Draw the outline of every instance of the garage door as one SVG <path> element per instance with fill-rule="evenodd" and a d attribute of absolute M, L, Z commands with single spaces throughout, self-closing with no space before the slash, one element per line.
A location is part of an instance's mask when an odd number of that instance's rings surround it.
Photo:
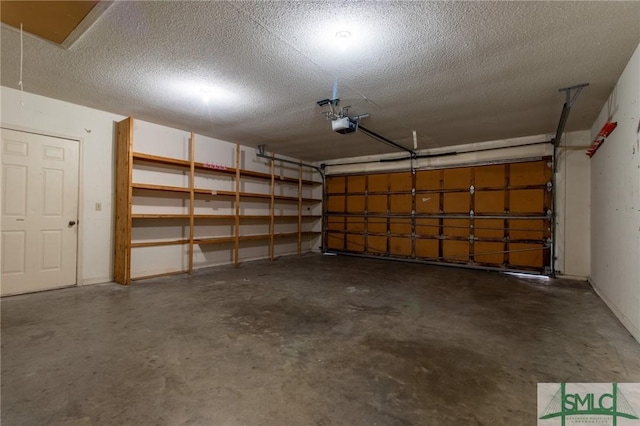
<path fill-rule="evenodd" d="M 471 266 L 485 268 L 550 273 L 551 252 L 552 166 L 551 157 L 531 161 L 427 170 L 360 175 L 327 175 L 325 191 L 325 249 L 330 252 L 347 253 Z"/>

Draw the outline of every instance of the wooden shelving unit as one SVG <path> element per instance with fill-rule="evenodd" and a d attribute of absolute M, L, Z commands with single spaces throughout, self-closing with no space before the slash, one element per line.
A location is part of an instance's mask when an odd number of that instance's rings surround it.
<path fill-rule="evenodd" d="M 298 178 L 275 175 L 274 160 L 270 165 L 270 173 L 241 169 L 241 146 L 236 144 L 235 155 L 235 167 L 221 166 L 195 161 L 195 135 L 191 133 L 188 143 L 188 159 L 175 158 L 134 151 L 134 118 L 130 117 L 117 124 L 116 185 L 116 206 L 114 280 L 127 286 L 133 280 L 194 271 L 194 247 L 227 244 L 233 244 L 233 263 L 239 265 L 241 243 L 249 241 L 269 241 L 269 258 L 276 258 L 275 241 L 282 239 L 296 239 L 298 255 L 302 253 L 302 238 L 320 234 L 320 232 L 303 230 L 303 223 L 318 222 L 321 218 L 320 214 L 303 213 L 303 206 L 316 206 L 323 200 L 303 196 L 303 187 L 321 186 L 321 182 L 302 178 L 302 168 L 298 167 Z M 188 264 L 181 269 L 149 274 L 144 276 L 132 274 L 132 249 L 139 249 L 178 245 L 186 246 Z M 161 174 L 165 172 L 184 179 L 187 184 L 182 186 L 136 181 L 133 174 L 137 168 L 141 169 L 150 168 Z M 134 199 L 147 199 L 155 196 L 174 201 L 184 212 L 180 213 L 166 212 L 160 208 L 156 211 L 136 212 Z M 136 240 L 133 235 L 137 229 L 148 226 L 162 228 L 166 226 L 179 228 L 182 237 L 155 235 Z M 204 213 L 195 206 L 197 201 L 223 200 L 233 207 L 231 212 L 216 214 Z M 219 176 L 233 184 L 234 190 L 205 188 L 196 186 L 197 177 L 208 176 Z M 232 230 L 231 235 L 219 235 L 195 236 L 195 231 L 200 227 L 220 223 L 230 226 Z M 263 203 L 268 214 L 243 214 L 241 207 L 242 202 Z M 249 181 L 263 182 L 269 184 L 269 193 L 242 191 L 242 183 Z M 268 226 L 269 232 L 244 234 L 241 230 L 243 223 L 263 223 Z M 276 214 L 276 207 L 283 204 L 290 205 L 297 202 L 297 214 Z M 278 185 L 288 185 L 292 192 L 297 185 L 297 196 L 275 194 Z M 297 220 L 297 232 L 276 232 L 276 223 L 286 224 L 291 229 Z"/>

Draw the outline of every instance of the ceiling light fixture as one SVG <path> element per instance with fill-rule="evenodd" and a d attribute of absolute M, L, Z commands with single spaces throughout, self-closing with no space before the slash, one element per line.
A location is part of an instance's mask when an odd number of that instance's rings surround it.
<path fill-rule="evenodd" d="M 210 94 L 210 90 L 206 88 L 203 88 L 200 90 L 202 94 L 202 99 L 204 103 L 208 103 L 209 102 Z"/>
<path fill-rule="evenodd" d="M 341 30 L 336 33 L 335 36 L 336 39 L 340 50 L 344 51 L 346 50 L 349 43 L 349 39 L 351 38 L 351 32 L 345 30 Z"/>

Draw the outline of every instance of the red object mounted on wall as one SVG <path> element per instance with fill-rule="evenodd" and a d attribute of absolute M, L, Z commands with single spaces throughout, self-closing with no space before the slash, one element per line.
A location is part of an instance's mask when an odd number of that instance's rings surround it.
<path fill-rule="evenodd" d="M 617 126 L 617 122 L 606 122 L 600 131 L 598 136 L 605 138 L 608 137 Z"/>
<path fill-rule="evenodd" d="M 597 138 L 593 142 L 585 154 L 592 158 L 595 153 L 603 143 L 605 139 L 610 135 L 617 126 L 617 122 L 613 122 L 609 121 L 610 122 L 605 123 L 601 129 Z"/>

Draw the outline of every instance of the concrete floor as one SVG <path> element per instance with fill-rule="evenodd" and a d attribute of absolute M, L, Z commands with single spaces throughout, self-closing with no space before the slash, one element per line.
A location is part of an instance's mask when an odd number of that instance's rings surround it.
<path fill-rule="evenodd" d="M 104 284 L 2 299 L 2 425 L 317 425 L 532 425 L 536 417 L 536 382 L 640 382 L 640 347 L 586 284 L 569 281 L 541 281 L 494 273 L 345 257 L 310 255 L 211 269 L 189 276 L 177 276 L 134 283 L 132 287 Z"/>

